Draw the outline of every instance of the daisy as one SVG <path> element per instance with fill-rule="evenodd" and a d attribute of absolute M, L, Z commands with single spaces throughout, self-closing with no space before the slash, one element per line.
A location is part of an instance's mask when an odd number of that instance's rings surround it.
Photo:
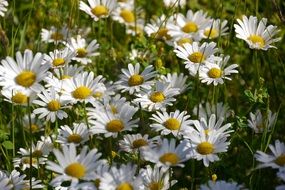
<path fill-rule="evenodd" d="M 6 0 L 0 0 L 0 16 L 4 17 L 5 15 L 6 10 L 7 12 L 8 2 L 7 0 Z"/>
<path fill-rule="evenodd" d="M 45 55 L 44 60 L 45 58 L 46 64 L 50 64 L 51 67 L 56 68 L 63 67 L 68 64 L 71 60 L 72 58 L 76 56 L 76 53 L 68 48 L 65 48 L 61 50 L 56 49 L 52 52 L 49 53 L 49 55 Z"/>
<path fill-rule="evenodd" d="M 227 20 L 224 20 L 222 23 L 220 19 L 213 20 L 215 19 L 211 19 L 209 26 L 204 29 L 201 34 L 203 39 L 214 39 L 220 37 L 218 36 L 223 36 L 228 34 L 226 33 L 229 28 L 225 25 L 227 25 Z"/>
<path fill-rule="evenodd" d="M 57 27 L 52 26 L 49 30 L 43 28 L 41 31 L 41 40 L 46 43 L 51 43 L 58 44 L 60 42 L 64 42 L 69 38 L 70 34 L 70 32 L 66 25 L 65 27 L 64 25 L 61 29 L 55 28 Z"/>
<path fill-rule="evenodd" d="M 79 9 L 83 11 L 92 17 L 94 21 L 98 21 L 101 18 L 105 18 L 109 16 L 112 12 L 116 6 L 116 1 L 114 0 L 88 0 L 89 5 L 88 5 L 82 1 L 80 1 L 79 5 Z"/>
<path fill-rule="evenodd" d="M 285 147 L 284 143 L 279 141 L 280 140 L 275 140 L 275 145 L 270 144 L 269 147 L 271 153 L 269 154 L 266 153 L 261 151 L 257 151 L 255 155 L 254 155 L 257 161 L 261 162 L 260 163 L 257 167 L 258 169 L 261 168 L 270 167 L 276 169 L 278 169 L 285 166 Z"/>
<path fill-rule="evenodd" d="M 3 64 L 1 68 L 4 73 L 0 73 L 0 86 L 3 86 L 5 88 L 20 89 L 24 89 L 36 92 L 40 92 L 43 88 L 40 83 L 46 76 L 47 70 L 49 69 L 49 65 L 41 65 L 44 61 L 43 58 L 44 56 L 40 53 L 36 53 L 34 57 L 31 50 L 26 49 L 23 56 L 20 52 L 16 52 L 16 61 L 12 58 L 8 56 L 0 62 Z"/>
<path fill-rule="evenodd" d="M 6 172 L 0 170 L 0 189 L 3 190 L 10 190 L 14 187 L 13 186 L 10 181 L 10 180 L 7 175 Z"/>
<path fill-rule="evenodd" d="M 27 106 L 29 102 L 30 105 L 35 98 L 36 100 L 36 93 L 27 89 L 23 88 L 14 89 L 12 88 L 6 88 L 1 90 L 1 94 L 6 98 L 4 100 L 14 104 L 16 105 Z"/>
<path fill-rule="evenodd" d="M 184 167 L 183 161 L 184 162 L 188 160 L 192 157 L 192 153 L 191 149 L 186 147 L 188 143 L 188 141 L 184 140 L 177 146 L 176 145 L 176 140 L 171 138 L 170 142 L 168 139 L 163 139 L 162 144 L 158 147 L 153 149 L 149 148 L 144 148 L 142 154 L 143 158 L 146 160 L 156 164 L 158 166 L 166 167 L 167 168 L 173 166 L 175 166 Z"/>
<path fill-rule="evenodd" d="M 13 170 L 10 175 L 9 177 L 10 183 L 11 183 L 13 187 L 11 188 L 17 190 L 24 189 L 26 185 L 25 186 L 25 182 L 24 178 L 27 176 L 25 174 L 21 175 L 20 172 L 16 171 L 18 170 Z"/>
<path fill-rule="evenodd" d="M 112 16 L 113 20 L 118 21 L 118 22 L 126 25 L 126 26 L 130 25 L 135 26 L 136 16 L 134 11 L 135 11 L 134 3 L 126 3 L 122 4 L 119 4 L 122 6 L 117 6 L 115 10 L 113 11 Z"/>
<path fill-rule="evenodd" d="M 164 5 L 167 7 L 178 7 L 179 6 L 184 7 L 186 4 L 186 0 L 163 0 Z"/>
<path fill-rule="evenodd" d="M 97 51 L 99 47 L 99 44 L 98 44 L 96 39 L 92 40 L 88 45 L 86 41 L 86 40 L 79 35 L 78 34 L 75 40 L 75 38 L 71 38 L 70 41 L 71 42 L 65 43 L 66 46 L 76 52 L 76 57 L 74 57 L 71 59 L 86 65 L 91 62 L 93 61 L 89 58 L 92 57 L 97 56 L 100 54 Z"/>
<path fill-rule="evenodd" d="M 103 133 L 105 137 L 117 137 L 117 136 L 119 132 L 132 130 L 133 128 L 138 127 L 138 123 L 139 119 L 133 119 L 134 114 L 138 111 L 138 108 L 125 104 L 118 113 L 113 113 L 108 110 L 88 109 L 89 121 L 91 125 L 90 132 L 93 134 L 99 134 Z"/>
<path fill-rule="evenodd" d="M 273 37 L 281 30 L 277 30 L 277 26 L 270 25 L 266 27 L 267 22 L 267 18 L 262 18 L 260 22 L 258 24 L 258 20 L 257 17 L 251 16 L 249 18 L 243 15 L 242 20 L 238 19 L 237 20 L 238 24 L 234 24 L 237 39 L 238 38 L 244 40 L 248 44 L 251 49 L 256 49 L 267 50 L 270 48 L 276 48 L 275 46 L 271 45 L 273 43 L 281 40 L 281 37 L 275 38 Z"/>
<path fill-rule="evenodd" d="M 167 73 L 166 77 L 165 75 L 161 75 L 159 79 L 163 82 L 168 83 L 170 83 L 170 85 L 172 88 L 176 88 L 179 89 L 180 94 L 181 94 L 187 90 L 188 86 L 186 83 L 186 82 L 188 78 L 186 75 L 185 77 L 183 73 L 180 73 L 179 75 L 176 73 Z"/>
<path fill-rule="evenodd" d="M 154 82 L 150 79 L 154 78 L 156 73 L 152 65 L 147 66 L 140 74 L 140 64 L 138 63 L 137 62 L 135 66 L 131 65 L 133 64 L 128 64 L 128 71 L 127 69 L 123 69 L 121 70 L 123 74 L 120 75 L 120 80 L 115 83 L 117 87 L 117 89 L 121 90 L 122 92 L 126 92 L 126 91 L 132 94 L 136 92 L 140 92 L 141 90 L 146 89 L 148 90 L 151 89 L 151 86 Z"/>
<path fill-rule="evenodd" d="M 110 190 L 115 190 L 113 189 L 120 190 L 135 190 L 142 189 L 139 187 L 143 184 L 142 183 L 140 176 L 136 176 L 136 166 L 134 166 L 130 164 L 125 165 L 123 164 L 118 168 L 115 166 L 111 167 L 110 171 L 103 174 L 103 176 L 101 179 L 99 189 Z"/>
<path fill-rule="evenodd" d="M 215 53 L 218 52 L 218 48 L 216 48 L 216 44 L 215 42 L 211 42 L 209 43 L 205 42 L 201 45 L 200 46 L 198 42 L 193 42 L 193 44 L 186 43 L 182 45 L 184 46 L 182 47 L 178 46 L 176 50 L 173 51 L 176 53 L 176 56 L 184 60 L 185 67 L 189 70 L 190 74 L 190 75 L 195 76 L 197 73 L 199 69 L 201 64 L 205 64 L 206 61 L 211 62 L 215 60 L 219 60 L 220 58 L 214 56 Z"/>
<path fill-rule="evenodd" d="M 41 158 L 36 157 L 32 157 L 32 165 L 30 165 L 30 151 L 22 148 L 19 148 L 21 149 L 17 152 L 22 155 L 20 156 L 22 157 L 14 157 L 13 159 L 13 163 L 15 168 L 19 168 L 23 171 L 31 167 L 31 166 L 37 169 L 39 168 L 39 165 L 44 165 L 47 159 L 44 157 L 39 157 Z"/>
<path fill-rule="evenodd" d="M 148 166 L 147 164 L 146 169 L 141 169 L 140 171 L 140 175 L 141 175 L 143 180 L 144 188 L 145 189 L 153 190 L 154 189 L 163 190 L 167 190 L 171 188 L 177 181 L 175 180 L 170 180 L 170 173 L 167 168 L 162 167 L 158 167 L 156 164 L 153 169 L 149 164 Z"/>
<path fill-rule="evenodd" d="M 199 104 L 199 108 L 198 110 L 198 106 L 195 106 L 193 110 L 193 114 L 199 117 L 199 119 L 203 118 L 208 119 L 210 118 L 212 114 L 215 114 L 217 118 L 222 118 L 220 117 L 227 118 L 230 116 L 230 111 L 228 106 L 226 103 L 218 102 L 218 103 L 213 105 L 208 102 L 205 102 L 207 103 L 203 106 L 202 104 Z M 199 109 L 199 113 L 198 111 Z"/>
<path fill-rule="evenodd" d="M 239 190 L 246 189 L 242 186 L 244 185 L 240 185 L 235 182 L 228 182 L 221 180 L 219 181 L 214 181 L 216 182 L 210 181 L 207 182 L 209 183 L 200 186 L 200 190 L 223 190 L 221 189 L 230 190 Z"/>
<path fill-rule="evenodd" d="M 188 129 L 192 128 L 191 126 L 192 122 L 193 121 L 189 120 L 190 116 L 189 114 L 188 116 L 186 111 L 181 112 L 178 110 L 177 110 L 174 112 L 167 113 L 166 111 L 161 111 L 163 112 L 158 111 L 154 114 L 152 114 L 152 116 L 150 119 L 154 121 L 156 123 L 151 124 L 150 126 L 153 130 L 162 132 L 161 133 L 161 135 L 166 135 L 170 134 L 170 133 L 176 137 L 180 138 L 184 130 L 190 128 Z"/>
<path fill-rule="evenodd" d="M 40 121 L 36 116 L 34 113 L 29 114 L 31 115 L 26 114 L 23 118 L 22 121 L 23 123 L 22 124 L 25 130 L 29 132 L 30 131 L 29 116 L 31 119 L 31 129 L 32 133 L 37 133 L 44 130 L 44 122 Z"/>
<path fill-rule="evenodd" d="M 145 22 L 145 20 L 141 18 L 137 18 L 134 24 L 127 24 L 126 27 L 126 34 L 129 34 L 133 36 L 143 36 L 144 32 Z"/>
<path fill-rule="evenodd" d="M 79 180 L 89 181 L 94 179 L 94 170 L 99 166 L 101 161 L 98 159 L 101 157 L 101 153 L 98 153 L 97 149 L 93 149 L 88 152 L 87 151 L 88 148 L 85 146 L 77 156 L 75 144 L 72 143 L 68 146 L 64 145 L 62 147 L 62 151 L 54 148 L 53 152 L 58 162 L 58 164 L 54 162 L 50 161 L 47 162 L 46 170 L 47 169 L 59 174 L 49 183 L 54 187 L 55 187 L 65 181 L 71 181 L 71 185 L 78 184 Z"/>
<path fill-rule="evenodd" d="M 212 84 L 215 86 L 219 84 L 223 84 L 225 79 L 230 80 L 229 76 L 234 73 L 238 73 L 239 72 L 235 69 L 239 66 L 237 64 L 233 64 L 227 67 L 225 67 L 230 57 L 231 56 L 225 56 L 225 57 L 219 60 L 212 62 L 206 62 L 206 64 L 202 67 L 201 68 L 199 72 L 199 77 L 202 83 L 206 83 L 207 85 Z"/>
<path fill-rule="evenodd" d="M 171 88 L 170 83 L 163 83 L 159 81 L 157 81 L 155 85 L 155 88 L 152 89 L 147 92 L 143 92 L 139 94 L 136 94 L 137 98 L 133 100 L 135 101 L 134 102 L 140 105 L 143 109 L 147 109 L 149 111 L 161 110 L 165 110 L 166 106 L 173 105 L 172 103 L 176 100 L 174 96 L 179 94 L 179 89 L 175 88 Z"/>
<path fill-rule="evenodd" d="M 72 102 L 73 103 L 81 102 L 88 103 L 88 102 L 94 105 L 95 106 L 96 99 L 93 95 L 95 94 L 96 90 L 101 89 L 106 89 L 106 88 L 103 82 L 103 76 L 99 75 L 100 76 L 94 77 L 94 72 L 84 72 L 77 75 L 72 78 L 63 81 L 62 91 L 63 89 L 62 96 L 63 100 L 67 100 Z"/>
<path fill-rule="evenodd" d="M 116 96 L 107 96 L 103 98 L 103 101 L 101 105 L 99 102 L 98 107 L 98 108 L 95 109 L 101 109 L 102 111 L 107 110 L 115 114 L 119 113 L 122 108 L 124 105 L 128 105 L 131 106 L 131 103 L 128 101 L 127 101 L 125 97 L 121 97 L 121 95 L 119 94 L 114 95 Z"/>
<path fill-rule="evenodd" d="M 248 121 L 248 126 L 253 129 L 255 133 L 261 133 L 265 130 L 270 131 L 271 129 L 274 125 L 277 118 L 277 113 L 272 113 L 271 110 L 268 110 L 267 117 L 263 117 L 261 112 L 258 108 L 255 113 L 250 112 L 250 119 L 246 120 Z"/>
<path fill-rule="evenodd" d="M 193 43 L 193 39 L 187 35 L 182 35 L 184 36 L 180 36 L 173 38 L 172 39 L 173 42 L 172 45 L 176 50 L 178 47 L 179 46 L 183 47 L 183 45 L 187 43 L 191 44 Z"/>
<path fill-rule="evenodd" d="M 201 10 L 196 12 L 191 11 L 193 10 L 188 10 L 185 17 L 183 14 L 179 13 L 178 14 L 173 16 L 174 20 L 174 22 L 169 24 L 169 32 L 168 32 L 171 36 L 175 38 L 183 36 L 184 37 L 186 36 L 192 39 L 194 39 L 194 41 L 200 41 L 201 37 L 200 36 L 200 31 L 203 31 L 208 25 L 209 27 L 209 20 L 207 17 L 207 13 L 205 13 Z"/>
<path fill-rule="evenodd" d="M 84 144 L 85 142 L 89 140 L 89 132 L 87 126 L 83 123 L 73 123 L 73 127 L 72 130 L 69 126 L 65 125 L 60 127 L 60 129 L 58 129 L 58 134 L 56 142 L 60 143 L 61 144 L 66 144 L 73 143 L 76 145 Z"/>

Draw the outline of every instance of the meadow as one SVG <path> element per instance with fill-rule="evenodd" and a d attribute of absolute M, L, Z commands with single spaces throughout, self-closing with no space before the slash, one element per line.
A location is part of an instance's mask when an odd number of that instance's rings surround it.
<path fill-rule="evenodd" d="M 46 189 L 69 190 L 193 190 L 229 190 L 246 189 L 255 190 L 285 189 L 285 63 L 285 1 L 281 0 L 70 0 L 0 0 L 0 190 Z"/>

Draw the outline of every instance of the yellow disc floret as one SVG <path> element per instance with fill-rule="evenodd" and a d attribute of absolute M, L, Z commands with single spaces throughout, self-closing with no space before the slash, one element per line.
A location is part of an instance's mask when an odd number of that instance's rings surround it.
<path fill-rule="evenodd" d="M 133 190 L 133 189 L 132 185 L 127 182 L 125 182 L 121 183 L 121 184 L 117 186 L 116 190 Z"/>
<path fill-rule="evenodd" d="M 182 31 L 186 33 L 190 33 L 197 32 L 198 31 L 198 27 L 196 23 L 189 21 L 191 22 L 187 22 L 182 28 Z"/>
<path fill-rule="evenodd" d="M 140 147 L 148 145 L 148 142 L 144 139 L 136 139 L 138 140 L 134 140 L 132 144 L 133 146 L 133 148 L 140 148 Z"/>
<path fill-rule="evenodd" d="M 59 32 L 56 32 L 52 33 L 50 38 L 54 40 L 55 41 L 63 40 L 64 37 L 63 34 L 62 34 Z"/>
<path fill-rule="evenodd" d="M 61 107 L 61 105 L 59 101 L 55 100 L 51 100 L 47 105 L 47 107 L 49 111 L 54 111 L 52 112 L 58 111 Z"/>
<path fill-rule="evenodd" d="M 88 98 L 91 94 L 92 93 L 91 89 L 85 86 L 81 86 L 77 88 L 72 92 L 72 96 L 77 99 L 84 99 Z"/>
<path fill-rule="evenodd" d="M 73 134 L 69 135 L 67 139 L 68 143 L 77 143 L 77 144 L 81 142 L 82 141 L 82 137 L 78 134 Z"/>
<path fill-rule="evenodd" d="M 91 9 L 91 11 L 95 16 L 99 17 L 103 16 L 107 16 L 109 11 L 108 12 L 108 8 L 106 6 L 102 5 L 99 5 L 95 6 L 95 7 Z"/>
<path fill-rule="evenodd" d="M 54 67 L 55 66 L 56 67 L 61 66 L 65 64 L 65 60 L 62 58 L 55 58 L 52 63 Z"/>
<path fill-rule="evenodd" d="M 200 63 L 204 61 L 205 59 L 204 55 L 202 54 L 204 53 L 199 52 L 195 52 L 193 53 L 188 57 L 191 62 L 196 63 Z"/>
<path fill-rule="evenodd" d="M 77 57 L 81 58 L 85 57 L 88 53 L 86 49 L 84 48 L 78 48 L 77 51 Z"/>
<path fill-rule="evenodd" d="M 196 149 L 199 154 L 205 155 L 213 153 L 214 149 L 214 148 L 213 144 L 212 144 L 208 142 L 203 142 L 199 144 Z"/>
<path fill-rule="evenodd" d="M 180 159 L 177 155 L 177 154 L 170 152 L 168 153 L 163 154 L 160 158 L 159 157 L 160 162 L 165 163 L 163 164 L 170 163 L 172 165 L 176 165 L 179 161 Z"/>
<path fill-rule="evenodd" d="M 169 129 L 170 130 L 178 130 L 180 127 L 180 121 L 175 118 L 171 118 L 167 119 L 164 123 L 165 128 Z"/>
<path fill-rule="evenodd" d="M 251 35 L 248 37 L 248 41 L 249 39 L 252 43 L 257 44 L 258 44 L 259 48 L 263 48 L 265 46 L 265 42 L 264 38 L 258 35 Z"/>
<path fill-rule="evenodd" d="M 20 92 L 17 92 L 16 94 L 12 96 L 11 101 L 12 99 L 12 102 L 19 104 L 26 104 L 28 101 L 28 97 L 24 94 Z"/>
<path fill-rule="evenodd" d="M 144 78 L 140 75 L 139 74 L 135 74 L 131 76 L 128 80 L 128 85 L 131 86 L 135 86 L 140 85 L 144 82 Z"/>
<path fill-rule="evenodd" d="M 153 102 L 156 103 L 161 102 L 165 100 L 165 97 L 163 93 L 159 91 L 155 92 L 154 92 L 150 95 L 149 99 Z"/>
<path fill-rule="evenodd" d="M 135 21 L 135 17 L 133 12 L 129 10 L 125 9 L 123 9 L 120 14 L 120 15 L 124 20 L 125 22 L 130 23 L 134 22 Z"/>
<path fill-rule="evenodd" d="M 282 154 L 275 159 L 275 163 L 280 166 L 284 166 L 285 164 L 285 154 Z"/>
<path fill-rule="evenodd" d="M 29 87 L 33 85 L 35 83 L 36 79 L 36 74 L 34 72 L 30 71 L 22 71 L 21 73 L 16 76 L 15 80 L 17 84 L 22 86 L 25 87 Z"/>
<path fill-rule="evenodd" d="M 189 38 L 182 38 L 178 40 L 177 43 L 179 46 L 184 46 L 182 45 L 188 43 L 191 44 L 193 43 L 193 40 Z"/>
<path fill-rule="evenodd" d="M 66 174 L 72 177 L 78 178 L 79 179 L 85 176 L 86 169 L 85 166 L 79 163 L 75 162 L 76 163 L 73 163 L 67 166 L 64 171 L 65 171 Z"/>
<path fill-rule="evenodd" d="M 117 119 L 113 119 L 115 120 L 112 120 L 106 124 L 106 130 L 110 132 L 120 132 L 123 128 L 124 130 L 124 124 L 121 120 Z"/>
<path fill-rule="evenodd" d="M 218 68 L 213 68 L 208 71 L 208 76 L 211 78 L 220 78 L 222 74 L 222 71 Z"/>
<path fill-rule="evenodd" d="M 218 37 L 219 33 L 217 30 L 212 28 L 213 29 L 206 29 L 204 32 L 204 34 L 207 38 L 212 39 Z"/>

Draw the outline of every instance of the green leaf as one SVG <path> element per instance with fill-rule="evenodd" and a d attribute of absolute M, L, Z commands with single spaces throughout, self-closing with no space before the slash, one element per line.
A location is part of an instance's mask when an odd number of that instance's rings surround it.
<path fill-rule="evenodd" d="M 4 141 L 2 144 L 2 146 L 6 149 L 13 149 L 13 143 L 10 141 Z"/>

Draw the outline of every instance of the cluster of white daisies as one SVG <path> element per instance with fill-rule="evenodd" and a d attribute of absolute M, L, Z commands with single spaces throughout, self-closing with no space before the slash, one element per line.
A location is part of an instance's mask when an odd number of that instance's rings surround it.
<path fill-rule="evenodd" d="M 91 16 L 95 21 L 109 17 L 125 25 L 128 33 L 134 35 L 144 30 L 149 38 L 162 40 L 174 47 L 176 55 L 183 60 L 190 76 L 180 73 L 159 74 L 152 65 L 144 66 L 140 63 L 128 64 L 127 68 L 123 68 L 117 81 L 109 81 L 101 75 L 96 76 L 93 72 L 84 70 L 84 66 L 91 64 L 94 56 L 98 56 L 100 48 L 95 38 L 89 42 L 80 35 L 72 36 L 67 27 L 60 28 L 42 29 L 42 41 L 56 44 L 57 49 L 47 54 L 38 52 L 34 54 L 28 49 L 23 53 L 17 52 L 14 58 L 8 56 L 0 62 L 0 83 L 2 96 L 12 104 L 32 109 L 32 113 L 24 117 L 21 122 L 29 134 L 40 138 L 25 148 L 20 148 L 13 160 L 15 170 L 10 173 L 5 171 L 0 171 L 0 189 L 45 188 L 47 183 L 21 174 L 17 171 L 26 172 L 32 169 L 50 175 L 49 185 L 57 189 L 70 189 L 135 190 L 139 189 L 162 190 L 170 189 L 177 181 L 173 179 L 172 167 L 183 167 L 189 159 L 201 160 L 206 168 L 212 162 L 219 161 L 219 153 L 227 152 L 230 142 L 230 136 L 233 131 L 231 123 L 224 122 L 230 116 L 229 108 L 223 103 L 199 105 L 193 109 L 193 113 L 198 119 L 190 119 L 190 113 L 174 108 L 180 95 L 190 90 L 188 77 L 197 77 L 204 83 L 216 85 L 223 84 L 225 79 L 230 80 L 230 75 L 237 72 L 237 64 L 227 65 L 230 56 L 218 55 L 221 51 L 215 42 L 203 42 L 203 40 L 211 40 L 227 34 L 227 21 L 209 18 L 203 11 L 187 11 L 186 16 L 180 13 L 168 17 L 163 15 L 145 25 L 141 8 L 135 7 L 134 1 L 96 0 L 88 0 L 88 4 L 80 0 L 79 8 Z M 257 17 L 244 17 L 235 26 L 237 37 L 246 41 L 250 48 L 266 50 L 272 47 L 272 43 L 281 40 L 273 37 L 278 31 L 275 25 L 266 26 L 266 19 L 262 19 L 258 24 Z M 276 141 L 275 146 L 271 145 L 269 147 L 273 154 L 269 155 L 260 151 L 256 152 L 256 159 L 262 163 L 258 168 L 269 166 L 280 169 L 278 176 L 284 180 L 285 148 L 283 143 Z M 270 130 L 274 125 L 277 115 L 269 112 L 265 120 L 258 109 L 255 113 L 251 113 L 247 124 L 257 133 Z M 234 182 L 215 181 L 200 186 L 200 189 L 240 189 L 244 187 Z M 130 160 L 123 164 L 112 161 L 113 157 L 118 156 L 123 152 L 129 156 Z M 109 153 L 108 159 L 99 151 L 98 142 L 105 144 Z M 185 1 L 164 1 L 166 6 L 185 5 Z M 7 2 L 0 4 L 1 17 L 6 8 Z M 56 128 L 50 129 L 51 122 Z M 111 143 L 118 142 L 118 147 Z"/>

